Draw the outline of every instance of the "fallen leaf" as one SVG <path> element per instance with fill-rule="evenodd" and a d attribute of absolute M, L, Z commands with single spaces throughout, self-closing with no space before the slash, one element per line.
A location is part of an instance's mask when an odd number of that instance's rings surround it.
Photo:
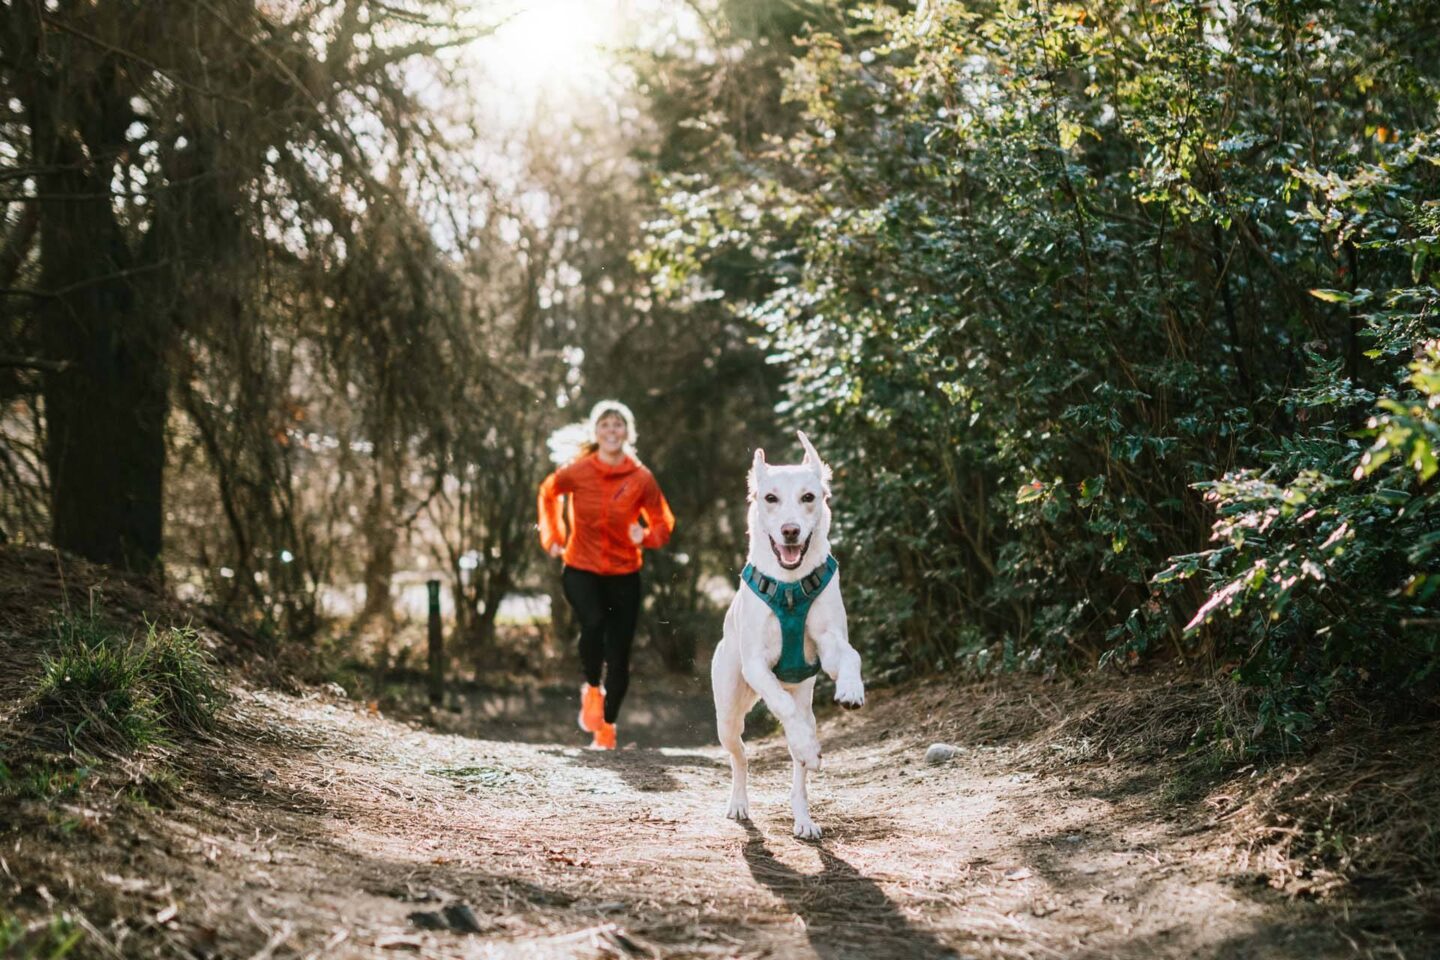
<path fill-rule="evenodd" d="M 380 949 L 401 950 L 410 950 L 419 951 L 424 943 L 419 937 L 404 935 L 387 935 L 376 940 L 376 947 Z"/>
<path fill-rule="evenodd" d="M 556 862 L 574 866 L 590 866 L 590 861 L 586 859 L 573 855 L 561 847 L 547 847 L 545 851 L 547 861 Z"/>

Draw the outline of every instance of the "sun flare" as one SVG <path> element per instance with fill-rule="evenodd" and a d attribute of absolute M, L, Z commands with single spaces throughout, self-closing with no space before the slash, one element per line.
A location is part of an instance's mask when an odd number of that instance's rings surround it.
<path fill-rule="evenodd" d="M 471 55 L 486 75 L 500 87 L 524 96 L 588 86 L 604 77 L 608 64 L 608 51 L 620 43 L 628 12 L 624 0 L 525 0 L 508 9 L 494 34 L 475 46 Z"/>

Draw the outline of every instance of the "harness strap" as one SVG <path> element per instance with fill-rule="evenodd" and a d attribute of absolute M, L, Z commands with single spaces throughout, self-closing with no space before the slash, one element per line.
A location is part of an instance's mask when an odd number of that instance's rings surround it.
<path fill-rule="evenodd" d="M 742 570 L 742 581 L 767 604 L 780 623 L 782 634 L 781 655 L 774 671 L 777 678 L 786 683 L 801 683 L 819 673 L 820 663 L 807 661 L 804 654 L 804 629 L 809 610 L 814 600 L 828 584 L 838 569 L 838 562 L 829 555 L 824 562 L 798 581 L 782 583 L 761 573 L 750 563 Z"/>

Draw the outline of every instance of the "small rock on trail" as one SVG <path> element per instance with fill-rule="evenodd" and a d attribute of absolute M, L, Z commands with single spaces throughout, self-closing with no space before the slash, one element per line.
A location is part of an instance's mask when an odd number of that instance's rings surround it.
<path fill-rule="evenodd" d="M 925 754 L 925 762 L 934 765 L 945 763 L 951 760 L 961 752 L 962 748 L 950 744 L 937 742 L 930 745 Z"/>
<path fill-rule="evenodd" d="M 454 903 L 444 907 L 441 911 L 418 911 L 409 913 L 407 917 L 416 928 L 427 930 L 448 930 L 459 933 L 471 934 L 483 932 L 483 928 L 474 912 L 466 903 Z"/>

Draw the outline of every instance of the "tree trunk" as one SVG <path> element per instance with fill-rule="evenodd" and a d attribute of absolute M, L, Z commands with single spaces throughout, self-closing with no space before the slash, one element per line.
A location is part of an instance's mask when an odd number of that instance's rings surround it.
<path fill-rule="evenodd" d="M 665 668 L 672 673 L 687 675 L 693 673 L 697 650 L 696 629 L 700 619 L 698 607 L 698 586 L 693 565 L 689 570 L 681 568 L 669 555 L 652 556 L 649 566 L 651 602 L 644 618 L 651 644 L 659 655 Z"/>
<path fill-rule="evenodd" d="M 375 484 L 367 513 L 365 530 L 368 552 L 363 572 L 365 603 L 357 619 L 357 626 L 362 626 L 377 618 L 382 618 L 382 627 L 388 635 L 394 628 L 394 606 L 391 592 L 396 548 L 398 543 L 397 526 L 393 506 L 393 483 L 394 469 L 391 463 L 392 450 L 387 444 L 376 443 Z"/>
<path fill-rule="evenodd" d="M 474 630 L 470 638 L 471 643 L 469 653 L 478 680 L 491 665 L 491 659 L 496 647 L 496 622 L 500 603 L 512 588 L 511 578 L 507 570 L 491 571 L 486 577 L 483 589 L 480 593 L 480 603 Z"/>
<path fill-rule="evenodd" d="M 547 571 L 546 580 L 550 602 L 551 618 L 551 635 L 555 650 L 562 655 L 573 656 L 578 635 L 578 627 L 574 615 L 564 594 L 560 571 L 557 569 L 552 572 Z"/>
<path fill-rule="evenodd" d="M 162 542 L 162 499 L 168 393 L 165 341 L 166 318 L 141 309 L 131 279 L 138 269 L 110 201 L 114 156 L 124 147 L 124 126 L 130 110 L 113 77 L 96 77 L 87 90 L 61 89 L 54 82 L 38 81 L 31 90 L 30 114 L 40 193 L 48 198 L 40 205 L 41 287 L 46 294 L 38 307 L 42 341 L 48 360 L 64 362 L 64 369 L 47 372 L 43 388 L 54 544 L 92 560 L 143 572 L 157 568 Z"/>
<path fill-rule="evenodd" d="M 496 647 L 496 606 L 487 603 L 477 616 L 474 631 L 470 638 L 470 646 L 469 655 L 473 666 L 475 679 L 480 681 L 492 667 L 492 654 Z"/>

